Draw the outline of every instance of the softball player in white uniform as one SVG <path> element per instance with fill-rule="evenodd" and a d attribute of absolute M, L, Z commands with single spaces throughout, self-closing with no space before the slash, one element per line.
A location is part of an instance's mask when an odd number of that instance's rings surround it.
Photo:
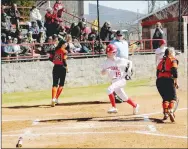
<path fill-rule="evenodd" d="M 118 111 L 116 107 L 115 100 L 113 92 L 114 92 L 124 101 L 133 106 L 133 114 L 137 114 L 138 113 L 139 105 L 133 102 L 127 95 L 124 91 L 124 88 L 126 84 L 125 74 L 126 75 L 125 69 L 129 64 L 129 68 L 128 73 L 131 73 L 132 63 L 132 61 L 122 58 L 117 57 L 115 56 L 117 51 L 117 49 L 115 45 L 111 44 L 109 44 L 106 49 L 107 57 L 107 59 L 102 66 L 102 72 L 101 70 L 102 75 L 108 74 L 108 76 L 111 80 L 111 84 L 112 83 L 108 88 L 107 91 L 110 101 L 113 107 L 108 110 L 108 113 L 117 113 Z"/>

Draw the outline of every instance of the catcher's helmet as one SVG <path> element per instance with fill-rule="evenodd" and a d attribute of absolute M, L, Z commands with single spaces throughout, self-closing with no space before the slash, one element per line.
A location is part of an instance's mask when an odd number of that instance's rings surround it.
<path fill-rule="evenodd" d="M 117 49 L 115 45 L 111 44 L 109 44 L 106 48 L 106 54 L 109 53 L 113 53 L 117 52 Z"/>

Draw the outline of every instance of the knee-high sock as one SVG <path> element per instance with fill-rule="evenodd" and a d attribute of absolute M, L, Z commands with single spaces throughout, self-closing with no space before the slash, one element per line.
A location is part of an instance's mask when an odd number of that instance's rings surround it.
<path fill-rule="evenodd" d="M 52 87 L 52 98 L 53 100 L 56 96 L 57 92 L 57 87 L 53 86 L 55 87 Z"/>
<path fill-rule="evenodd" d="M 60 85 L 57 90 L 56 99 L 58 99 L 63 89 L 62 85 L 61 87 Z"/>
<path fill-rule="evenodd" d="M 136 103 L 131 100 L 133 99 L 129 98 L 126 102 L 135 108 L 136 107 Z"/>
<path fill-rule="evenodd" d="M 114 94 L 113 93 L 109 95 L 108 94 L 112 107 L 116 107 Z"/>
<path fill-rule="evenodd" d="M 175 100 L 171 100 L 171 101 L 168 106 L 168 109 L 171 111 L 169 112 L 173 112 L 175 103 Z"/>
<path fill-rule="evenodd" d="M 162 105 L 163 107 L 163 111 L 164 115 L 166 113 L 168 113 L 169 102 L 168 101 L 164 101 Z"/>

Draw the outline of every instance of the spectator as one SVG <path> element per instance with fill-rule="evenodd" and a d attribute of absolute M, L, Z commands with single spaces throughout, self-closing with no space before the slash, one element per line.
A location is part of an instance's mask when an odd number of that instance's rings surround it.
<path fill-rule="evenodd" d="M 53 41 L 55 47 L 58 45 L 59 41 L 58 37 L 55 33 L 52 37 Z"/>
<path fill-rule="evenodd" d="M 20 45 L 21 51 L 20 55 L 30 56 L 39 57 L 40 55 L 41 54 L 36 54 L 34 49 L 33 51 L 33 47 L 28 43 L 28 38 L 26 37 L 24 37 L 22 43 L 21 47 Z"/>
<path fill-rule="evenodd" d="M 19 30 L 16 30 L 15 35 L 15 36 L 18 40 L 18 44 L 20 44 L 22 42 L 23 38 L 22 32 L 19 28 Z"/>
<path fill-rule="evenodd" d="M 40 32 L 38 38 L 37 39 L 37 43 L 41 43 L 42 44 L 38 44 L 35 46 L 36 48 L 35 52 L 41 54 L 42 54 L 43 44 L 45 41 L 45 39 L 44 32 Z"/>
<path fill-rule="evenodd" d="M 79 22 L 78 25 L 75 26 L 71 31 L 71 35 L 74 40 L 75 38 L 79 40 L 79 41 L 82 40 L 82 31 L 84 28 L 84 23 L 83 22 Z"/>
<path fill-rule="evenodd" d="M 90 27 L 86 27 L 86 23 L 84 22 L 83 21 L 84 26 L 82 30 L 82 35 L 85 34 L 89 35 L 91 32 L 91 31 Z"/>
<path fill-rule="evenodd" d="M 36 21 L 32 21 L 32 25 L 30 29 L 30 30 L 32 33 L 34 39 L 37 39 L 39 32 L 40 31 Z"/>
<path fill-rule="evenodd" d="M 47 43 L 49 44 L 45 44 L 43 49 L 42 50 L 42 54 L 45 54 L 43 55 L 50 53 L 48 54 L 52 54 L 54 52 L 55 48 L 55 45 L 54 47 L 52 36 L 49 36 L 47 39 Z"/>
<path fill-rule="evenodd" d="M 1 55 L 2 57 L 6 57 L 6 53 L 4 52 L 6 41 L 6 34 L 2 33 L 1 38 Z"/>
<path fill-rule="evenodd" d="M 74 23 L 72 23 L 70 28 L 68 32 L 67 33 L 72 35 L 72 31 L 73 29 L 76 25 L 75 21 Z"/>
<path fill-rule="evenodd" d="M 48 8 L 47 11 L 47 13 L 45 15 L 45 22 L 44 26 L 46 27 L 46 32 L 47 36 L 52 36 L 53 34 L 53 32 L 51 28 L 53 27 L 53 24 L 54 20 L 52 12 L 52 8 Z"/>
<path fill-rule="evenodd" d="M 65 29 L 62 24 L 59 26 L 58 33 L 60 34 L 58 35 L 61 39 L 65 40 L 65 38 L 67 34 L 65 31 Z"/>
<path fill-rule="evenodd" d="M 17 4 L 12 4 L 11 8 L 9 9 L 8 14 L 11 18 L 10 20 L 12 24 L 16 24 L 16 29 L 19 29 L 21 27 L 19 25 L 20 15 L 19 11 L 17 9 Z"/>
<path fill-rule="evenodd" d="M 106 41 L 108 42 L 104 42 L 108 45 L 110 41 L 112 38 L 111 39 L 112 31 L 110 25 L 110 23 L 109 22 L 105 22 L 102 28 L 101 29 L 100 34 L 100 38 L 103 40 L 101 41 Z"/>
<path fill-rule="evenodd" d="M 2 54 L 6 57 L 13 56 L 15 56 L 16 52 L 15 54 L 12 43 L 12 38 L 13 37 L 9 36 L 7 38 L 7 42 L 8 46 L 7 44 L 4 48 L 4 54 Z"/>
<path fill-rule="evenodd" d="M 96 28 L 92 28 L 91 32 L 89 33 L 88 38 L 89 41 L 93 41 L 96 40 L 98 35 L 97 36 L 97 32 Z"/>
<path fill-rule="evenodd" d="M 36 7 L 37 6 L 32 6 L 32 7 L 30 11 L 30 21 L 32 22 L 33 21 L 37 21 L 37 23 L 40 29 L 43 27 L 42 18 L 42 17 L 39 11 Z"/>
<path fill-rule="evenodd" d="M 67 46 L 66 49 L 68 52 L 69 53 L 74 53 L 75 46 L 73 45 L 72 40 L 72 36 L 69 34 L 67 34 L 66 37 Z"/>
<path fill-rule="evenodd" d="M 65 11 L 65 9 L 62 2 L 60 0 L 56 0 L 56 1 L 53 7 L 54 14 L 57 14 L 57 17 L 59 18 L 63 17 L 62 16 L 63 11 Z"/>
<path fill-rule="evenodd" d="M 160 40 L 159 44 L 160 46 L 160 47 L 156 49 L 155 53 L 156 57 L 156 64 L 158 67 L 159 62 L 162 60 L 165 53 L 165 50 L 168 48 L 164 45 L 166 45 L 166 41 L 164 40 Z"/>
<path fill-rule="evenodd" d="M 18 43 L 18 39 L 16 38 L 13 39 L 13 45 L 14 43 L 13 48 L 13 53 L 14 51 L 17 57 L 20 52 L 21 52 L 20 45 L 16 44 Z"/>
<path fill-rule="evenodd" d="M 163 33 L 162 26 L 160 22 L 158 22 L 156 23 L 156 27 L 153 37 L 153 39 L 163 39 Z M 153 43 L 153 49 L 156 49 L 160 47 L 160 43 L 159 45 L 160 41 L 161 40 L 153 40 L 152 45 Z"/>
<path fill-rule="evenodd" d="M 37 39 L 33 39 L 32 32 L 33 31 L 29 31 L 27 34 L 27 39 L 28 43 L 34 43 L 36 40 Z"/>
<path fill-rule="evenodd" d="M 10 17 L 6 14 L 4 10 L 4 6 L 2 4 L 1 15 L 1 32 L 4 33 L 8 36 L 11 34 L 11 26 Z"/>
<path fill-rule="evenodd" d="M 116 56 L 122 58 L 128 59 L 129 54 L 129 50 L 127 41 L 123 40 L 123 35 L 122 31 L 118 30 L 116 33 L 116 39 L 112 41 L 111 40 L 111 44 L 114 44 L 115 45 L 117 49 L 117 53 Z"/>
<path fill-rule="evenodd" d="M 82 48 L 82 47 L 78 40 L 76 39 L 74 39 L 73 44 L 75 48 L 73 50 L 75 53 L 80 52 Z"/>

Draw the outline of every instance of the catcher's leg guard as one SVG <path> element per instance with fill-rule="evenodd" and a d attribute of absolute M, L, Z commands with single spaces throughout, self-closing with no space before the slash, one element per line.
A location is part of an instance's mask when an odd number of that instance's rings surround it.
<path fill-rule="evenodd" d="M 168 107 L 169 111 L 169 114 L 171 122 L 174 122 L 175 120 L 174 108 L 176 100 L 175 102 L 175 100 L 171 100 L 171 101 Z"/>
<path fill-rule="evenodd" d="M 169 114 L 168 110 L 169 102 L 168 101 L 164 101 L 162 104 L 164 117 L 163 116 L 163 120 L 167 120 L 168 116 L 168 112 Z"/>

